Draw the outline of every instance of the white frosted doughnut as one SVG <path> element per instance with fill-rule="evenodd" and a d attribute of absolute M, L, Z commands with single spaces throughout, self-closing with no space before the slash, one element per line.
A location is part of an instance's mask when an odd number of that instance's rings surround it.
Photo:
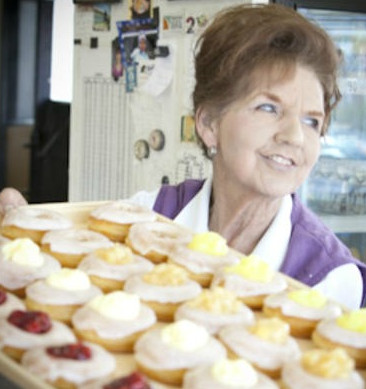
<path fill-rule="evenodd" d="M 147 208 L 127 201 L 117 200 L 97 208 L 91 212 L 90 216 L 96 219 L 105 220 L 116 223 L 121 224 L 131 224 L 146 221 L 154 221 L 157 219 L 157 215 L 154 212 Z"/>
<path fill-rule="evenodd" d="M 23 229 L 27 229 L 45 231 L 70 228 L 72 225 L 72 221 L 61 214 L 53 210 L 40 208 L 34 208 L 26 206 L 16 208 L 12 209 L 5 214 L 2 223 L 3 226 L 8 226 L 12 225 Z"/>
<path fill-rule="evenodd" d="M 99 248 L 104 248 L 112 246 L 113 244 L 109 239 L 100 233 L 84 229 L 75 229 L 71 229 L 50 231 L 43 236 L 42 241 L 42 245 L 49 244 L 51 252 L 70 254 L 86 254 Z"/>

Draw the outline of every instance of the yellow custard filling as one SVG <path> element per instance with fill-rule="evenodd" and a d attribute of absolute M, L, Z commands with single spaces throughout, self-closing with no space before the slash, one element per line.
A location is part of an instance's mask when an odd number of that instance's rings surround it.
<path fill-rule="evenodd" d="M 147 283 L 155 285 L 165 286 L 169 285 L 170 286 L 175 286 L 182 285 L 189 280 L 188 272 L 181 267 L 174 264 L 163 263 L 161 264 L 155 265 L 153 269 L 149 272 L 143 275 L 143 280 Z"/>
<path fill-rule="evenodd" d="M 332 350 L 325 350 L 315 349 L 304 352 L 301 361 L 303 368 L 308 372 L 314 375 L 329 379 L 342 379 L 347 378 L 354 369 L 354 362 L 343 349 L 339 348 Z"/>
<path fill-rule="evenodd" d="M 318 291 L 314 289 L 298 289 L 288 293 L 288 298 L 303 306 L 313 308 L 321 308 L 325 306 L 327 302 L 327 298 L 323 294 Z"/>
<path fill-rule="evenodd" d="M 192 238 L 188 245 L 190 249 L 201 252 L 206 254 L 218 256 L 223 256 L 227 254 L 229 249 L 228 248 L 226 240 L 222 236 L 215 232 L 209 231 L 210 232 L 199 233 L 195 234 Z"/>
<path fill-rule="evenodd" d="M 235 294 L 221 287 L 214 287 L 216 288 L 202 290 L 201 294 L 187 303 L 188 307 L 202 309 L 209 312 L 220 314 L 233 314 L 237 313 L 242 305 L 241 301 L 235 296 Z"/>
<path fill-rule="evenodd" d="M 75 291 L 80 290 L 85 290 L 89 288 L 91 284 L 88 275 L 84 272 L 78 269 L 62 268 L 60 271 L 53 273 L 46 278 L 46 283 L 54 287 L 59 289 Z"/>
<path fill-rule="evenodd" d="M 99 249 L 94 252 L 98 257 L 111 264 L 117 265 L 120 264 L 126 264 L 132 262 L 133 258 L 133 254 L 131 249 L 125 245 L 119 243 L 115 243 L 112 247 L 104 248 Z"/>
<path fill-rule="evenodd" d="M 362 333 L 362 334 L 366 334 L 366 308 L 362 308 L 357 310 L 346 313 L 340 316 L 336 319 L 338 325 L 341 327 L 351 331 Z"/>
<path fill-rule="evenodd" d="M 133 320 L 137 318 L 139 314 L 141 305 L 139 296 L 122 291 L 116 291 L 103 295 L 97 296 L 88 302 L 88 306 L 101 314 L 101 315 L 111 319 L 118 320 Z"/>
<path fill-rule="evenodd" d="M 227 359 L 222 359 L 215 362 L 211 369 L 211 374 L 217 381 L 234 388 L 237 387 L 247 387 L 249 388 L 257 384 L 258 380 L 258 375 L 254 368 L 246 361 L 242 359 L 231 360 Z"/>
<path fill-rule="evenodd" d="M 253 334 L 264 340 L 274 343 L 279 344 L 284 344 L 288 338 L 290 332 L 290 328 L 288 324 L 278 318 L 266 318 L 264 319 L 259 319 L 254 325 L 249 328 L 249 331 Z"/>
<path fill-rule="evenodd" d="M 193 351 L 198 349 L 204 346 L 208 342 L 209 338 L 209 334 L 204 327 L 189 320 L 182 319 L 170 324 L 166 325 L 162 330 L 161 334 L 163 342 L 175 348 L 185 351 Z"/>
<path fill-rule="evenodd" d="M 233 273 L 238 275 L 246 279 L 259 282 L 268 282 L 274 277 L 274 272 L 270 269 L 269 265 L 254 255 L 246 256 L 241 258 L 239 263 L 225 268 L 225 272 L 229 273 Z"/>

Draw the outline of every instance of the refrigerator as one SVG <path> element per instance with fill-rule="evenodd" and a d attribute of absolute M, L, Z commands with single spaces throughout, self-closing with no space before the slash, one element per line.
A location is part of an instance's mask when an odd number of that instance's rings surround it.
<path fill-rule="evenodd" d="M 333 113 L 328 133 L 323 140 L 322 149 L 319 161 L 313 170 L 309 178 L 299 191 L 303 201 L 327 224 L 352 251 L 354 255 L 366 262 L 366 3 L 362 1 L 347 2 L 343 1 L 326 1 L 296 0 L 286 4 L 296 8 L 298 12 L 321 26 L 331 35 L 339 50 L 342 62 L 339 78 L 339 83 L 342 99 Z"/>
<path fill-rule="evenodd" d="M 74 69 L 69 161 L 69 201 L 83 201 L 125 198 L 140 190 L 154 190 L 164 182 L 176 183 L 188 178 L 203 178 L 210 172 L 210 165 L 203 155 L 195 139 L 191 97 L 194 84 L 193 69 L 193 49 L 197 37 L 217 11 L 230 5 L 253 2 L 249 0 L 153 0 L 148 1 L 112 0 L 103 2 L 74 0 Z M 333 115 L 329 133 L 325 138 L 319 163 L 299 192 L 303 201 L 349 246 L 357 257 L 366 260 L 366 2 L 362 0 L 349 1 L 335 0 L 276 0 L 291 7 L 323 26 L 334 39 L 344 60 L 339 82 L 343 98 Z M 137 66 L 131 66 L 130 60 L 143 38 L 150 55 L 140 57 Z"/>

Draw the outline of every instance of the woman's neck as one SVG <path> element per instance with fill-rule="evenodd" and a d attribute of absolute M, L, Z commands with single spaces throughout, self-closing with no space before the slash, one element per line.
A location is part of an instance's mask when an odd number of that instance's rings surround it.
<path fill-rule="evenodd" d="M 211 198 L 209 222 L 209 229 L 217 232 L 227 239 L 228 245 L 245 254 L 250 254 L 256 246 L 272 222 L 278 211 L 281 205 L 282 198 L 271 199 L 271 198 L 248 194 L 237 194 L 218 191 L 213 188 Z"/>

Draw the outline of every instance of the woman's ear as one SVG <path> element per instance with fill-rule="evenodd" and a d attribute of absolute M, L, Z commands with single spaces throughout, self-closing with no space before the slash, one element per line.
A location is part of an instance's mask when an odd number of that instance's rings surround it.
<path fill-rule="evenodd" d="M 212 118 L 207 109 L 201 107 L 196 111 L 195 120 L 196 130 L 199 136 L 203 142 L 208 148 L 213 146 L 217 146 L 217 139 L 214 122 L 215 122 Z"/>

